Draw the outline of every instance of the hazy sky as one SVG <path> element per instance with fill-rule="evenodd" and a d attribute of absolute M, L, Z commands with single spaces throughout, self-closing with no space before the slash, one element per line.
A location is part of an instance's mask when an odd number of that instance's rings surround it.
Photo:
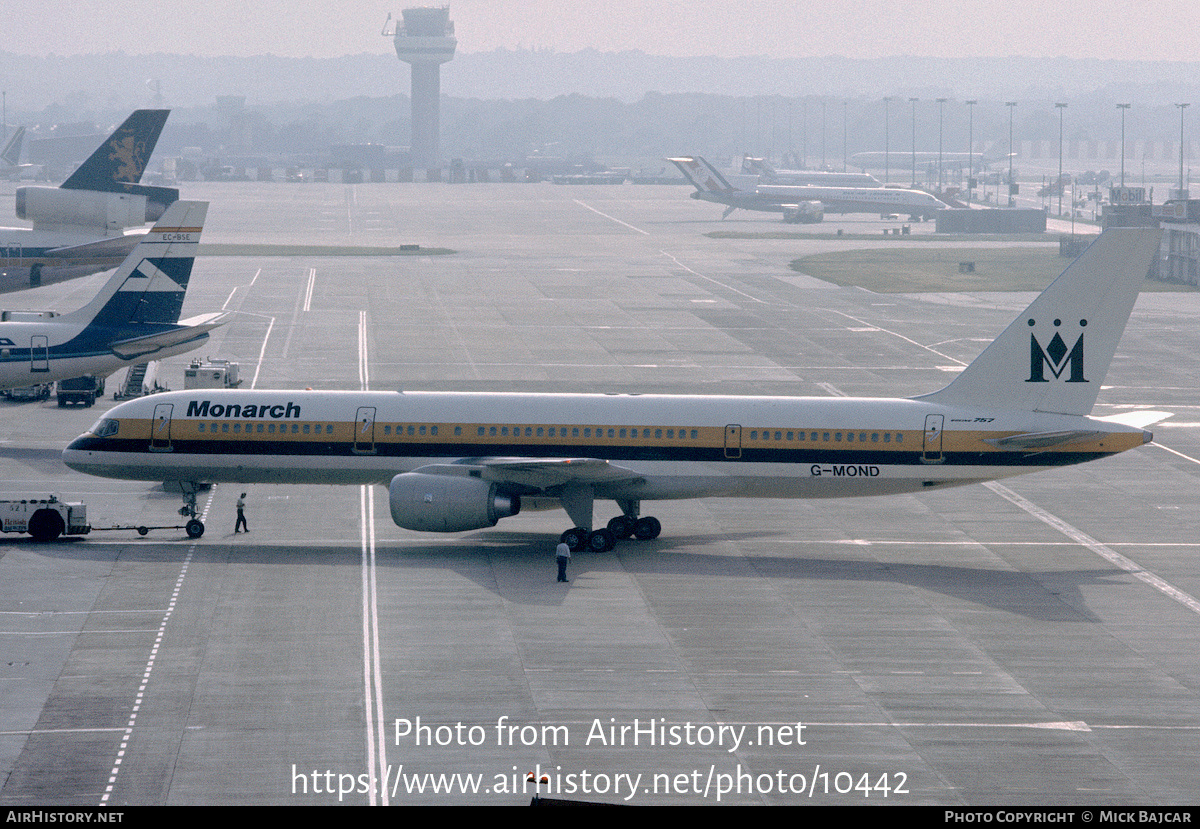
<path fill-rule="evenodd" d="M 490 51 L 497 48 L 538 48 L 569 52 L 589 48 L 605 51 L 638 50 L 654 55 L 727 57 L 761 55 L 773 57 L 918 55 L 923 56 L 1053 56 L 1196 61 L 1196 31 L 1200 30 L 1200 3 L 1196 0 L 604 0 L 591 4 L 558 0 L 456 0 L 449 5 L 461 52 Z M 380 32 L 387 15 L 421 2 L 395 3 L 384 0 L 118 0 L 113 3 L 51 3 L 44 0 L 3 0 L 4 24 L 0 49 L 25 54 L 69 54 L 120 51 L 133 54 L 159 52 L 211 55 L 275 55 L 327 57 L 388 50 Z"/>

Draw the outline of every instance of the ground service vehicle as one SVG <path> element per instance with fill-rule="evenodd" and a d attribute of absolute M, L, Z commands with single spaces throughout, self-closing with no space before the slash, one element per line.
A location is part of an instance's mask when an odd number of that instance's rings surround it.
<path fill-rule="evenodd" d="M 57 382 L 57 399 L 59 408 L 78 403 L 86 407 L 92 406 L 97 398 L 104 394 L 105 384 L 105 378 L 92 375 L 85 375 L 80 377 L 64 379 Z"/>
<path fill-rule="evenodd" d="M 83 503 L 60 502 L 55 495 L 45 499 L 0 500 L 0 532 L 26 532 L 37 541 L 51 541 L 62 535 L 83 535 L 91 531 L 87 522 L 86 507 Z"/>

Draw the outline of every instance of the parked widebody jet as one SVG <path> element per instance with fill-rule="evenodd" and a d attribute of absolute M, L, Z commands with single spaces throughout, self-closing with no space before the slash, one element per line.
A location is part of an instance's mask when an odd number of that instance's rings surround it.
<path fill-rule="evenodd" d="M 170 110 L 136 110 L 60 187 L 24 186 L 16 190 L 16 217 L 32 223 L 32 228 L 0 228 L 0 294 L 79 277 L 117 267 L 140 240 L 141 233 L 126 234 L 126 230 L 158 220 L 179 195 L 178 189 L 139 184 Z"/>
<path fill-rule="evenodd" d="M 850 164 L 863 170 L 888 168 L 899 171 L 909 169 L 914 163 L 923 170 L 932 166 L 935 170 L 939 164 L 944 169 L 964 169 L 969 167 L 971 171 L 987 169 L 993 164 L 1007 160 L 1012 156 L 1006 143 L 1002 145 L 1003 151 L 981 152 L 901 151 L 865 151 L 852 154 L 849 158 Z"/>
<path fill-rule="evenodd" d="M 196 390 L 164 393 L 119 404 L 68 447 L 62 457 L 69 467 L 89 474 L 126 480 L 181 481 L 192 517 L 187 533 L 197 538 L 204 530 L 194 513 L 196 485 L 206 482 L 388 485 L 391 515 L 398 526 L 416 531 L 455 532 L 485 528 L 524 510 L 562 507 L 573 525 L 561 537 L 573 547 L 602 551 L 629 535 L 651 540 L 662 530 L 658 519 L 641 514 L 644 502 L 705 497 L 805 498 L 880 495 L 967 484 L 1102 458 L 1151 441 L 1143 426 L 1089 415 L 1159 241 L 1157 229 L 1116 228 L 1106 231 L 945 389 L 910 399 L 492 393 Z M 614 501 L 620 513 L 604 527 L 592 527 L 595 500 Z"/>
<path fill-rule="evenodd" d="M 733 187 L 711 164 L 699 156 L 668 159 L 680 169 L 696 189 L 691 198 L 727 205 L 721 218 L 725 218 L 737 209 L 741 209 L 783 213 L 787 207 L 819 201 L 822 213 L 846 213 L 909 214 L 915 221 L 930 218 L 947 205 L 925 191 L 900 188 L 772 185 L 760 184 L 752 192 Z"/>
<path fill-rule="evenodd" d="M 856 173 L 819 170 L 777 169 L 763 158 L 744 156 L 742 166 L 742 173 L 748 175 L 758 175 L 758 184 L 785 185 L 813 185 L 837 187 L 882 187 L 883 183 L 867 173 Z"/>
<path fill-rule="evenodd" d="M 180 315 L 206 213 L 207 202 L 176 201 L 148 234 L 139 237 L 139 243 L 87 306 L 69 313 L 4 311 L 0 316 L 0 388 L 12 388 L 89 374 L 105 376 L 131 364 L 175 355 L 197 348 L 208 339 L 208 331 L 225 321 L 224 314 L 209 314 L 180 321 Z"/>

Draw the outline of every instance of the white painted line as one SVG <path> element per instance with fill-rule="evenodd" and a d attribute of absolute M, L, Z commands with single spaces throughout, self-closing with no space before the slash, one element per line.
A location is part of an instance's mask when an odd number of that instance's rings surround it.
<path fill-rule="evenodd" d="M 268 328 L 263 340 L 256 366 L 255 372 L 250 387 L 252 389 L 256 387 L 259 375 L 265 355 L 265 350 L 275 321 L 275 317 L 270 317 Z"/>
<path fill-rule="evenodd" d="M 1200 460 L 1155 442 L 1152 442 L 1151 445 L 1194 463 L 1200 464 Z M 1170 424 L 1162 424 L 1166 426 Z"/>
<path fill-rule="evenodd" d="M 702 274 L 685 265 L 681 262 L 673 255 L 665 251 L 661 251 L 662 255 L 666 256 L 672 260 L 678 267 L 700 278 L 704 279 L 720 286 L 728 290 L 761 304 L 765 304 L 764 301 L 748 294 L 720 281 Z"/>
<path fill-rule="evenodd" d="M 147 684 L 153 669 L 156 656 L 170 618 L 173 614 L 180 591 L 198 544 L 193 543 L 188 549 L 172 591 L 172 597 L 165 610 L 158 628 L 154 646 L 152 648 L 143 673 L 142 683 L 136 692 L 128 721 L 122 730 L 124 735 L 119 745 L 107 783 L 98 805 L 106 806 L 111 795 L 126 754 L 143 700 Z M 202 521 L 206 518 L 217 490 L 214 486 L 200 516 Z"/>
<path fill-rule="evenodd" d="M 388 805 L 389 794 L 386 786 L 379 784 L 387 775 L 386 734 L 382 697 L 382 677 L 380 657 L 376 571 L 376 541 L 374 529 L 374 513 L 373 488 L 363 485 L 360 489 L 360 508 L 362 564 L 362 605 L 365 733 L 368 772 L 370 776 L 369 804 L 376 805 L 377 788 L 383 805 Z"/>
<path fill-rule="evenodd" d="M 316 268 L 310 268 L 305 294 L 303 309 L 304 312 L 309 312 L 311 309 L 311 302 L 315 284 Z"/>
<path fill-rule="evenodd" d="M 863 326 L 867 326 L 889 334 L 946 359 L 963 366 L 967 365 L 966 362 L 945 354 L 929 346 L 924 345 L 910 338 L 899 333 L 865 321 L 843 312 L 832 309 L 826 309 L 856 322 Z"/>
<path fill-rule="evenodd" d="M 1143 568 L 1135 562 L 1120 554 L 1059 518 L 1046 511 L 1004 486 L 994 481 L 983 485 L 1021 509 L 1050 526 L 1146 584 L 1153 587 L 1195 613 L 1200 614 L 1200 601 Z"/>
<path fill-rule="evenodd" d="M 373 490 L 372 486 L 361 486 L 360 491 L 360 541 L 362 553 L 362 590 L 365 740 L 367 753 L 367 766 L 370 777 L 369 804 L 377 806 L 377 794 L 383 806 L 389 805 L 389 793 L 385 784 L 388 772 L 386 749 L 387 731 L 384 718 L 378 613 L 375 522 Z M 360 311 L 358 331 L 359 373 L 361 389 L 365 391 L 369 389 L 369 368 L 367 348 L 368 321 L 366 311 Z"/>
<path fill-rule="evenodd" d="M 368 331 L 366 311 L 360 311 L 358 331 L 359 361 L 359 373 L 361 390 L 366 391 L 369 383 L 368 372 L 367 333 Z"/>
<path fill-rule="evenodd" d="M 621 220 L 607 214 L 593 207 L 578 199 L 573 199 L 575 203 L 601 216 L 614 222 L 637 232 L 643 235 L 650 235 L 647 231 L 643 230 Z"/>

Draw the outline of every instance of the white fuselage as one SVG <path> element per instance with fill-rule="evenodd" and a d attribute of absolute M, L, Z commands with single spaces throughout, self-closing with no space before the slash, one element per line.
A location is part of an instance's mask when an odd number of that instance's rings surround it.
<path fill-rule="evenodd" d="M 966 411 L 908 399 L 518 394 L 419 392 L 192 391 L 161 394 L 123 403 L 64 452 L 66 465 L 90 474 L 123 479 L 254 483 L 385 484 L 395 475 L 435 464 L 502 465 L 508 458 L 534 465 L 574 458 L 601 461 L 629 473 L 589 478 L 597 498 L 644 500 L 717 496 L 770 497 L 831 497 L 895 493 L 985 480 L 1093 459 L 1140 445 L 1148 438 L 1143 430 L 1083 417 L 1011 411 Z M 1014 451 L 987 442 L 1019 435 L 1069 432 L 1087 433 L 1087 438 L 1053 449 Z M 493 480 L 521 482 L 520 474 L 491 476 Z M 534 489 L 546 489 L 544 477 Z"/>
<path fill-rule="evenodd" d="M 82 322 L 65 321 L 66 317 L 47 319 L 43 321 L 18 321 L 0 322 L 0 388 L 13 388 L 86 375 L 107 376 L 138 360 L 116 355 L 110 348 L 110 342 Z M 141 359 L 160 359 L 188 352 L 202 345 L 208 338 L 208 333 L 198 332 L 194 338 L 157 349 Z"/>
<path fill-rule="evenodd" d="M 867 212 L 872 213 L 906 213 L 925 216 L 930 216 L 947 206 L 931 194 L 922 191 L 900 188 L 876 187 L 836 187 L 777 185 L 760 184 L 755 191 L 758 195 L 785 202 L 817 200 L 821 202 L 826 212 L 835 213 Z"/>

